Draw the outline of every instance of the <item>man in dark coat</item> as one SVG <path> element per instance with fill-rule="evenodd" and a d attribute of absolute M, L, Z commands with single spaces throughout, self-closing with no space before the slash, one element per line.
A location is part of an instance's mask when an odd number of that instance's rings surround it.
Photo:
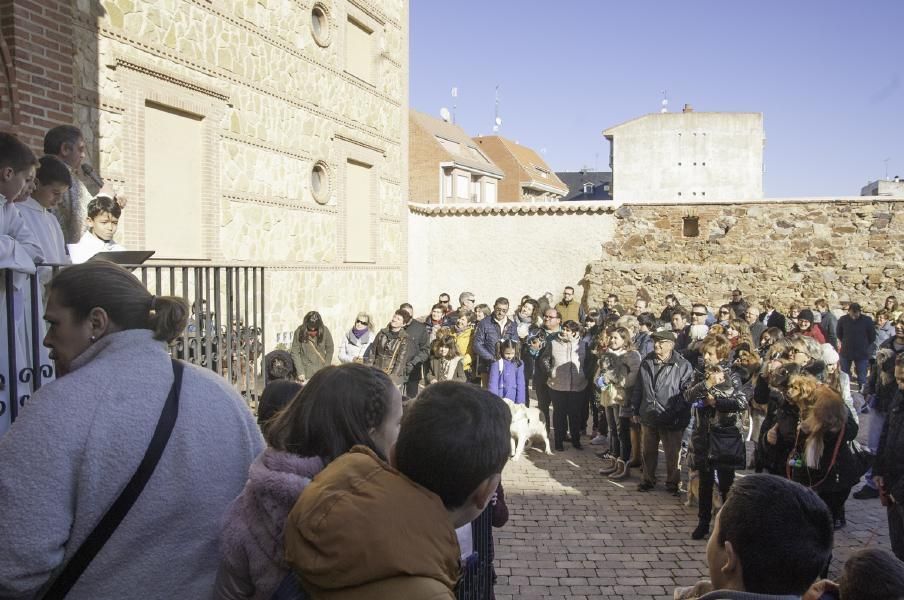
<path fill-rule="evenodd" d="M 666 490 L 678 495 L 680 477 L 678 461 L 683 433 L 690 421 L 691 405 L 684 397 L 685 390 L 691 385 L 693 378 L 693 368 L 687 360 L 674 350 L 676 339 L 674 332 L 662 330 L 651 333 L 654 343 L 654 351 L 642 360 L 633 393 L 632 402 L 636 421 L 642 424 L 642 440 L 643 471 L 642 480 L 638 486 L 638 491 L 650 491 L 655 486 L 659 444 L 662 440 L 666 463 Z"/>
<path fill-rule="evenodd" d="M 742 292 L 738 289 L 734 289 L 731 294 L 731 300 L 728 304 L 733 311 L 736 318 L 743 318 L 749 306 L 748 302 L 742 297 Z"/>
<path fill-rule="evenodd" d="M 779 328 L 783 333 L 787 333 L 787 324 L 786 317 L 777 310 L 770 298 L 765 298 L 763 301 L 763 306 L 765 311 L 758 316 L 758 320 L 764 324 L 766 328 L 775 327 Z"/>
<path fill-rule="evenodd" d="M 819 325 L 825 336 L 826 342 L 836 349 L 838 348 L 838 341 L 836 332 L 837 328 L 838 319 L 829 308 L 826 299 L 819 299 L 815 301 L 814 305 L 819 314 L 820 318 Z"/>
<path fill-rule="evenodd" d="M 514 321 L 507 316 L 509 305 L 508 298 L 500 297 L 495 301 L 492 314 L 488 315 L 478 323 L 474 336 L 474 347 L 477 360 L 477 371 L 481 376 L 484 386 L 486 382 L 486 375 L 490 366 L 496 359 L 496 345 L 499 340 L 504 339 L 518 340 L 517 327 Z"/>
<path fill-rule="evenodd" d="M 404 327 L 407 334 L 405 383 L 405 398 L 416 398 L 422 374 L 423 366 L 429 356 L 430 335 L 425 324 L 413 318 L 413 306 L 405 302 L 399 308 L 409 316 Z"/>
<path fill-rule="evenodd" d="M 890 539 L 893 553 L 900 559 L 904 561 L 904 463 L 901 459 L 904 454 L 904 358 L 898 356 L 895 368 L 895 378 L 898 389 L 884 425 L 874 467 L 874 478 L 881 492 L 888 497 L 887 513 Z"/>
<path fill-rule="evenodd" d="M 840 369 L 850 377 L 850 371 L 852 362 L 856 366 L 858 383 L 861 389 L 865 388 L 867 380 L 867 373 L 870 356 L 870 347 L 876 339 L 875 325 L 871 318 L 862 314 L 860 305 L 856 303 L 851 303 L 846 314 L 839 319 L 836 332 L 840 345 Z"/>

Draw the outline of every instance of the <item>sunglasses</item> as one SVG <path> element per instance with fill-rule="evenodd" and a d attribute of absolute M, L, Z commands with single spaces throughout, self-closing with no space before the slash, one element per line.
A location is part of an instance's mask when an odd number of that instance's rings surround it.
<path fill-rule="evenodd" d="M 368 323 L 367 321 L 363 321 L 359 319 L 357 319 L 356 322 L 357 324 L 368 325 Z"/>
<path fill-rule="evenodd" d="M 697 316 L 706 316 L 706 313 L 697 312 L 693 312 L 692 315 Z"/>

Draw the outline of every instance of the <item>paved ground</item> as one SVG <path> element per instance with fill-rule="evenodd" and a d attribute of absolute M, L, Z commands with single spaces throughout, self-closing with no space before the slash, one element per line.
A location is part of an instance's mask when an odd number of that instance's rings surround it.
<path fill-rule="evenodd" d="M 521 598 L 671 598 L 675 586 L 689 585 L 706 576 L 705 541 L 691 541 L 690 534 L 696 524 L 696 507 L 686 507 L 683 500 L 666 493 L 661 484 L 651 493 L 636 492 L 637 472 L 621 486 L 598 475 L 599 461 L 588 445 L 581 451 L 570 449 L 550 457 L 534 449 L 525 454 L 525 459 L 508 464 L 503 479 L 511 519 L 505 527 L 495 530 L 498 583 L 495 590 L 498 600 Z M 890 548 L 884 510 L 877 500 L 849 500 L 847 506 L 847 527 L 835 534 L 836 551 L 830 574 L 834 576 L 851 551 L 870 544 Z"/>

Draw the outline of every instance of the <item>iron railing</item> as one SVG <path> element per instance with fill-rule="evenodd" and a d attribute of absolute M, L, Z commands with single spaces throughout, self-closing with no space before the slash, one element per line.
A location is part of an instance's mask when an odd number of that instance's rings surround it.
<path fill-rule="evenodd" d="M 212 370 L 224 376 L 254 410 L 264 383 L 262 358 L 265 345 L 265 268 L 258 266 L 183 263 L 127 266 L 150 292 L 158 296 L 177 296 L 185 299 L 191 309 L 188 326 L 169 348 L 173 356 Z M 6 269 L 0 270 L 5 311 L 0 315 L 6 340 L 0 340 L 6 356 L 0 363 L 0 435 L 16 418 L 20 410 L 35 391 L 54 375 L 54 368 L 43 346 L 43 284 L 64 265 L 39 266 L 37 274 L 25 274 Z"/>

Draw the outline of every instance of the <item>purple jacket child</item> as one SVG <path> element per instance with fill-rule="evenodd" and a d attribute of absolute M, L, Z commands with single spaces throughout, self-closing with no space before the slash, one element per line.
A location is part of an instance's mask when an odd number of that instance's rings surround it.
<path fill-rule="evenodd" d="M 511 360 L 499 359 L 490 365 L 488 376 L 488 390 L 501 398 L 507 398 L 518 404 L 525 404 L 526 394 L 523 362 L 518 361 L 517 365 Z"/>

